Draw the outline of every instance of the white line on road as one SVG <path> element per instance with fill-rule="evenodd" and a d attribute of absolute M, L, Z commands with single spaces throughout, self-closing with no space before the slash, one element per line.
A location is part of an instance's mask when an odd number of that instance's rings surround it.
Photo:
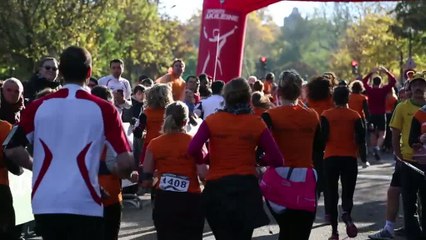
<path fill-rule="evenodd" d="M 358 178 L 363 179 L 380 180 L 385 180 L 390 181 L 392 178 L 392 176 L 382 175 L 370 175 L 360 174 L 359 173 Z"/>

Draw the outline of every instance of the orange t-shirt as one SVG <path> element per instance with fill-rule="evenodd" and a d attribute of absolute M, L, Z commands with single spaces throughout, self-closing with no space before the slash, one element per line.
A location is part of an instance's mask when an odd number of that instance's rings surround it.
<path fill-rule="evenodd" d="M 156 83 L 163 83 L 170 84 L 172 89 L 173 100 L 175 101 L 179 100 L 183 101 L 184 99 L 184 94 L 186 86 L 186 82 L 180 77 L 175 76 L 172 74 L 167 74 L 163 76 L 156 80 Z"/>
<path fill-rule="evenodd" d="M 317 127 L 320 125 L 318 114 L 314 110 L 297 105 L 295 106 L 282 106 L 277 108 L 271 109 L 267 111 L 272 119 L 272 128 L 271 130 L 275 140 L 279 147 L 283 156 L 285 156 L 284 166 L 293 167 L 313 167 L 313 143 Z"/>
<path fill-rule="evenodd" d="M 0 156 L 0 185 L 9 185 L 8 175 L 8 171 L 4 162 L 3 155 L 3 149 L 1 149 Z M 10 132 L 13 126 L 6 121 L 0 120 L 0 141 L 2 144 Z"/>
<path fill-rule="evenodd" d="M 388 95 L 386 99 L 386 113 L 392 113 L 398 100 L 397 99 L 396 97 L 392 95 Z"/>
<path fill-rule="evenodd" d="M 267 127 L 260 117 L 253 114 L 241 114 L 237 115 L 225 112 L 218 112 L 209 116 L 205 120 L 210 132 L 209 147 L 210 168 L 206 180 L 212 180 L 231 175 L 256 175 L 255 164 L 256 166 L 255 151 L 260 139 L 261 135 Z"/>
<path fill-rule="evenodd" d="M 100 169 L 99 175 L 98 177 L 100 186 L 102 186 L 107 193 L 108 191 L 109 197 L 101 200 L 104 206 L 109 206 L 118 203 L 122 202 L 121 181 L 121 180 L 118 176 L 114 175 L 106 169 L 103 169 L 107 171 L 108 172 L 102 172 Z M 104 147 L 101 158 L 101 169 L 102 167 L 106 168 L 105 159 L 106 161 L 106 154 L 107 150 L 106 147 Z"/>
<path fill-rule="evenodd" d="M 349 108 L 355 111 L 363 118 L 365 118 L 364 107 L 364 101 L 367 101 L 367 97 L 365 95 L 359 94 L 351 93 L 349 97 L 349 103 L 348 101 Z"/>
<path fill-rule="evenodd" d="M 330 97 L 324 100 L 319 101 L 315 101 L 308 99 L 307 104 L 308 107 L 313 109 L 319 114 L 317 115 L 322 115 L 322 114 L 324 111 L 334 107 L 334 105 L 331 95 Z"/>
<path fill-rule="evenodd" d="M 322 116 L 326 118 L 329 124 L 329 129 L 328 138 L 325 149 L 324 158 L 336 156 L 357 157 L 358 146 L 356 142 L 355 135 L 355 124 L 357 120 L 361 119 L 360 115 L 355 111 L 351 109 L 347 108 L 333 108 L 325 111 Z"/>
<path fill-rule="evenodd" d="M 165 109 L 161 108 L 162 109 L 157 109 L 147 108 L 143 111 L 146 116 L 146 134 L 144 144 L 148 145 L 151 140 L 161 135 L 160 131 L 162 127 L 164 119 L 164 115 Z"/>
<path fill-rule="evenodd" d="M 263 83 L 264 85 L 264 92 L 263 90 L 264 94 L 268 95 L 266 94 L 272 94 L 273 84 L 274 83 L 265 80 Z"/>
<path fill-rule="evenodd" d="M 186 177 L 188 177 L 190 182 L 189 185 L 188 192 L 197 193 L 201 193 L 199 182 L 197 177 L 196 164 L 194 159 L 189 155 L 187 153 L 189 145 L 193 137 L 185 133 L 172 133 L 170 134 L 164 134 L 152 140 L 146 149 L 152 153 L 156 169 L 160 179 L 162 174 L 168 173 Z M 156 187 L 158 188 L 158 182 Z"/>

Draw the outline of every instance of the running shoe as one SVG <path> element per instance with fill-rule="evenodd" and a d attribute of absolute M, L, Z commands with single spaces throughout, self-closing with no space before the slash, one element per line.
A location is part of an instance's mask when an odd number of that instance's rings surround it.
<path fill-rule="evenodd" d="M 365 162 L 362 163 L 362 168 L 367 168 L 371 165 L 370 164 L 367 160 L 367 162 L 363 163 Z"/>
<path fill-rule="evenodd" d="M 399 227 L 401 228 L 398 228 L 394 230 L 395 236 L 405 236 L 405 228 L 403 227 Z"/>
<path fill-rule="evenodd" d="M 373 155 L 376 160 L 376 161 L 380 161 L 381 159 L 379 152 L 380 151 L 376 148 L 374 148 L 373 151 Z"/>
<path fill-rule="evenodd" d="M 345 223 L 346 227 L 346 231 L 347 235 L 351 238 L 355 238 L 356 237 L 358 233 L 358 229 L 357 228 L 353 222 L 351 217 L 348 213 L 344 213 L 341 218 L 343 219 L 341 220 Z"/>
<path fill-rule="evenodd" d="M 389 240 L 394 238 L 394 236 L 386 229 L 384 228 L 379 231 L 373 234 L 369 235 L 368 234 L 369 239 L 378 240 Z"/>
<path fill-rule="evenodd" d="M 339 240 L 339 234 L 337 233 L 332 233 L 331 237 L 328 238 L 328 240 Z"/>

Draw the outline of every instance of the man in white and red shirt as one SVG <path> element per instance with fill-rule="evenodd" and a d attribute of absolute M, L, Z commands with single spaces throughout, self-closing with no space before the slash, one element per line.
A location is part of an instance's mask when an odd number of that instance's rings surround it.
<path fill-rule="evenodd" d="M 84 87 L 91 75 L 91 56 L 87 50 L 77 47 L 69 47 L 61 54 L 59 69 L 65 81 L 65 86 L 56 92 L 31 103 L 22 114 L 21 121 L 9 137 L 13 139 L 21 139 L 20 144 L 6 146 L 5 156 L 20 165 L 33 171 L 32 207 L 36 222 L 43 239 L 103 239 L 102 233 L 103 227 L 103 210 L 98 175 L 102 149 L 106 144 L 116 156 L 115 161 L 108 163 L 109 169 L 120 177 L 128 178 L 134 166 L 130 145 L 123 130 L 118 112 L 111 104 L 86 92 Z M 25 148 L 26 143 L 32 143 L 34 148 L 33 160 Z"/>
<path fill-rule="evenodd" d="M 123 78 L 122 75 L 124 71 L 124 62 L 120 59 L 114 59 L 110 61 L 110 68 L 111 74 L 103 77 L 98 80 L 99 85 L 105 86 L 110 89 L 111 89 L 114 95 L 114 103 L 120 112 L 124 109 L 129 109 L 131 106 L 131 93 L 132 89 L 130 83 L 127 79 Z"/>

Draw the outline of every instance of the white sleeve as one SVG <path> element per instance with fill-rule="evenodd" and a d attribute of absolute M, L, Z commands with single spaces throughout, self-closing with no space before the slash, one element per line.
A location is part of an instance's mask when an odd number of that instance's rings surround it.
<path fill-rule="evenodd" d="M 107 81 L 107 77 L 109 76 L 105 76 L 101 78 L 98 80 L 98 85 L 105 86 L 106 86 Z"/>
<path fill-rule="evenodd" d="M 132 90 L 130 84 L 128 80 L 125 80 L 124 83 L 126 85 L 125 89 L 125 93 L 124 96 L 126 100 L 130 100 L 131 98 L 131 94 Z"/>

